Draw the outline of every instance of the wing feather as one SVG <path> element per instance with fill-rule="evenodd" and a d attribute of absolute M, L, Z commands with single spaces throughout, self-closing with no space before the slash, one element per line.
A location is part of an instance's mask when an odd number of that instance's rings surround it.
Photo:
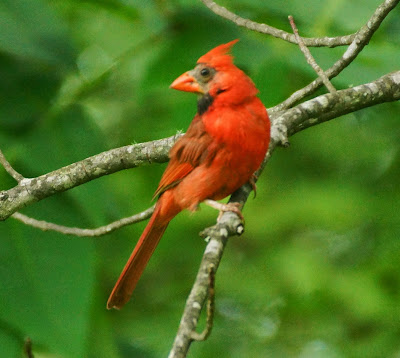
<path fill-rule="evenodd" d="M 161 179 L 158 187 L 154 195 L 154 197 L 161 195 L 165 191 L 175 186 L 195 168 L 201 164 L 209 158 L 213 158 L 216 154 L 210 153 L 210 145 L 212 142 L 212 137 L 206 131 L 200 115 L 196 115 L 184 136 L 179 139 L 171 149 L 170 154 L 170 161 Z"/>

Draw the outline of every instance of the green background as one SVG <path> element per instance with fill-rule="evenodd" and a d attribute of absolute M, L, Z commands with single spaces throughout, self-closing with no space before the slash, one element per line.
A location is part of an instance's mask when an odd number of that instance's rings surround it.
<path fill-rule="evenodd" d="M 213 333 L 206 343 L 193 343 L 189 357 L 397 357 L 400 353 L 400 202 L 400 148 L 399 103 L 370 108 L 310 129 L 292 137 L 290 149 L 277 149 L 258 183 L 258 195 L 245 206 L 246 234 L 229 242 L 216 279 L 216 314 Z M 34 177 L 112 148 L 165 137 L 186 129 L 196 111 L 194 95 L 168 90 L 169 84 L 180 74 L 193 67 L 198 57 L 220 43 L 241 39 L 234 49 L 235 60 L 253 79 L 267 108 L 277 104 L 316 77 L 296 45 L 240 28 L 208 11 L 200 1 L 58 0 L 2 0 L 0 4 L 0 148 L 15 168 L 26 177 Z M 100 238 L 76 238 L 30 228 L 11 218 L 0 224 L 0 357 L 21 357 L 24 337 L 31 337 L 36 357 L 167 357 L 205 246 L 197 232 L 215 222 L 216 212 L 203 206 L 197 214 L 182 213 L 171 223 L 130 302 L 122 311 L 106 311 L 105 304 L 109 293 L 145 224 L 137 224 Z M 113 174 L 25 208 L 23 214 L 64 225 L 94 228 L 148 208 L 165 165 L 155 165 Z M 291 31 L 286 17 L 292 13 L 303 36 L 333 36 L 355 32 L 371 15 L 381 1 L 371 0 L 282 1 L 228 0 L 219 3 L 245 17 Z M 399 68 L 400 35 L 399 9 L 394 10 L 360 56 L 333 84 L 340 89 L 370 81 Z M 346 48 L 310 49 L 321 66 L 327 69 L 339 58 Z M 0 167 L 0 190 L 11 188 L 16 182 Z"/>

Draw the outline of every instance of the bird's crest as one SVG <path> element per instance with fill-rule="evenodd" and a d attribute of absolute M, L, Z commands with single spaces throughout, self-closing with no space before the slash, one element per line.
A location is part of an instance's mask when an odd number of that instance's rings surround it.
<path fill-rule="evenodd" d="M 197 63 L 203 63 L 208 65 L 218 70 L 228 65 L 228 66 L 233 64 L 232 60 L 233 58 L 231 54 L 229 53 L 233 45 L 239 41 L 239 38 L 225 44 L 222 44 L 209 51 L 209 52 L 202 56 L 198 59 Z"/>

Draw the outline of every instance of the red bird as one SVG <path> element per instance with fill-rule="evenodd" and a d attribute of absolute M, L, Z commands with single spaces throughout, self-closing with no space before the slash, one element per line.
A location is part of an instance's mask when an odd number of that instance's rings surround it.
<path fill-rule="evenodd" d="M 107 308 L 121 308 L 129 299 L 147 264 L 169 223 L 181 210 L 188 209 L 194 211 L 202 201 L 222 211 L 234 211 L 241 215 L 237 206 L 230 204 L 221 204 L 215 201 L 222 199 L 231 194 L 247 182 L 253 182 L 253 174 L 259 167 L 268 149 L 270 138 L 270 123 L 265 107 L 257 96 L 258 91 L 251 79 L 234 65 L 229 50 L 239 40 L 235 40 L 218 46 L 199 58 L 196 67 L 180 76 L 171 84 L 171 88 L 198 94 L 197 112 L 185 135 L 180 138 L 170 150 L 170 160 L 155 193 L 158 198 L 154 212 L 121 274 L 107 302 Z"/>

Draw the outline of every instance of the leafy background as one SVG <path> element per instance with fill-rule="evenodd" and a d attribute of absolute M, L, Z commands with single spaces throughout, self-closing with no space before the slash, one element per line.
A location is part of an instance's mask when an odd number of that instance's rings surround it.
<path fill-rule="evenodd" d="M 300 133 L 292 138 L 290 149 L 277 149 L 258 184 L 258 199 L 249 201 L 244 212 L 246 219 L 246 235 L 230 240 L 217 277 L 217 309 L 213 333 L 206 343 L 193 343 L 190 357 L 396 357 L 400 356 L 400 259 L 400 192 L 398 184 L 400 170 L 398 103 L 379 106 L 349 115 Z M 240 37 L 234 51 L 237 63 L 247 71 L 260 89 L 260 98 L 270 108 L 315 77 L 296 46 L 239 28 L 209 12 L 199 1 L 69 0 L 1 0 L 0 13 L 0 147 L 14 167 L 26 177 L 37 176 L 114 147 L 161 138 L 186 129 L 195 111 L 195 97 L 169 90 L 168 85 L 183 71 L 192 68 L 197 58 L 216 45 Z M 30 228 L 10 219 L 0 224 L 0 357 L 21 357 L 24 337 L 30 336 L 37 357 L 166 357 L 205 245 L 197 233 L 215 221 L 215 212 L 204 207 L 196 214 L 181 213 L 171 224 L 129 304 L 121 312 L 105 310 L 106 299 L 145 224 L 135 225 L 98 239 L 76 238 Z M 23 210 L 27 215 L 69 226 L 97 227 L 147 208 L 165 165 L 123 171 L 50 198 Z M 381 1 L 371 0 L 282 1 L 226 0 L 220 3 L 246 17 L 291 31 L 286 16 L 292 13 L 303 36 L 339 35 L 354 32 L 366 21 Z M 357 61 L 333 82 L 338 89 L 370 81 L 398 68 L 400 13 L 398 8 L 389 16 Z M 311 49 L 323 69 L 329 67 L 345 50 L 339 49 Z M 0 189 L 8 189 L 16 184 L 0 167 Z"/>

